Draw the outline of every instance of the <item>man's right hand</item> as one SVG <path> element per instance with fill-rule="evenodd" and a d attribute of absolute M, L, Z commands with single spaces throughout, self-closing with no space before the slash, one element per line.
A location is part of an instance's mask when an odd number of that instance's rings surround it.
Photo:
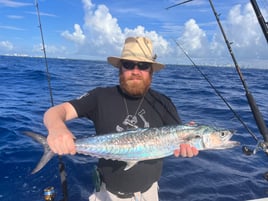
<path fill-rule="evenodd" d="M 49 131 L 48 138 L 47 136 L 47 141 L 49 146 L 53 152 L 60 155 L 69 154 L 73 155 L 76 154 L 76 150 L 74 140 L 75 138 L 73 134 L 66 128 L 67 129 L 60 129 Z"/>
<path fill-rule="evenodd" d="M 59 105 L 52 107 L 45 112 L 44 117 L 44 123 L 48 131 L 48 135 L 47 140 L 49 146 L 53 152 L 60 155 L 67 154 L 72 154 L 72 155 L 76 153 L 76 150 L 74 140 L 75 138 L 71 131 L 68 128 L 65 123 L 67 121 L 78 117 L 75 109 L 74 108 L 70 103 L 66 102 Z"/>

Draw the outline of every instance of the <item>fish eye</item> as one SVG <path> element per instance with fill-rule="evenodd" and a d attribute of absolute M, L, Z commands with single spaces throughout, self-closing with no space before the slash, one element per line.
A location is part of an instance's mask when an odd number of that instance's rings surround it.
<path fill-rule="evenodd" d="M 220 137 L 224 138 L 226 136 L 226 132 L 222 131 L 221 133 L 220 131 Z"/>

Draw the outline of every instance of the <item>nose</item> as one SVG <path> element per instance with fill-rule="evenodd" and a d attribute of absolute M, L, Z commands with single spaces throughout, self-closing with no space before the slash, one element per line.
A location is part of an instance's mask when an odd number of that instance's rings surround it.
<path fill-rule="evenodd" d="M 135 64 L 134 69 L 133 68 L 132 72 L 139 72 L 142 71 L 138 68 L 137 64 Z"/>

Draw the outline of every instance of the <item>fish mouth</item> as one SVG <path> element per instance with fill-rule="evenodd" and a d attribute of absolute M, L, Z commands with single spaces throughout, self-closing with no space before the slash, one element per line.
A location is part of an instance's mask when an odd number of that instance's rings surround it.
<path fill-rule="evenodd" d="M 236 141 L 229 141 L 225 142 L 222 146 L 222 148 L 232 148 L 236 146 L 239 146 L 240 144 L 240 142 Z"/>
<path fill-rule="evenodd" d="M 236 131 L 237 130 L 230 130 L 231 134 L 229 137 L 228 141 L 226 141 L 227 148 L 231 148 L 237 146 L 241 145 L 240 144 L 240 142 L 236 141 L 234 141 L 230 140 L 233 135 L 235 135 Z"/>

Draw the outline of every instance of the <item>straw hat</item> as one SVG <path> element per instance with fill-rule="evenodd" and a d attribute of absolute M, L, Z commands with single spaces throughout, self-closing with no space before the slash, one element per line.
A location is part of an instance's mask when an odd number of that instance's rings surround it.
<path fill-rule="evenodd" d="M 155 62 L 156 56 L 157 55 L 153 55 L 153 49 L 151 40 L 145 37 L 129 37 L 127 38 L 126 38 L 124 46 L 121 55 L 121 57 L 108 57 L 107 59 L 108 63 L 109 63 L 115 67 L 119 68 L 121 64 L 120 65 L 120 60 L 128 60 L 140 62 L 147 62 L 152 63 L 152 65 L 153 71 L 157 71 L 163 68 L 164 66 L 165 65 Z"/>

